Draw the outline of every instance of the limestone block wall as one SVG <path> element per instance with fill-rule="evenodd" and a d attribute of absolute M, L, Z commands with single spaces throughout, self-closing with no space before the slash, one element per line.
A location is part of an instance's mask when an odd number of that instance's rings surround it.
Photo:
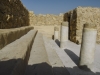
<path fill-rule="evenodd" d="M 17 28 L 7 29 L 0 29 L 0 49 L 1 49 L 12 42 L 18 39 L 29 32 L 29 31 L 33 29 L 34 28 L 30 26 L 26 26 L 24 27 Z"/>
<path fill-rule="evenodd" d="M 16 27 L 26 26 L 29 25 L 29 15 L 28 11 L 23 5 L 21 2 L 21 0 L 0 0 L 0 29 L 17 28 Z"/>
<path fill-rule="evenodd" d="M 47 26 L 47 25 L 51 26 L 49 25 L 61 25 L 61 23 L 63 20 L 63 14 L 62 13 L 58 15 L 48 14 L 44 15 L 42 14 L 36 15 L 36 13 L 35 15 L 33 11 L 29 11 L 29 15 L 30 25 L 38 26 L 43 25 Z"/>
<path fill-rule="evenodd" d="M 79 30 L 75 32 L 78 33 L 76 37 L 80 37 L 81 38 L 76 38 L 76 40 L 80 40 L 82 38 L 82 36 L 83 24 L 87 22 L 93 24 L 97 26 L 97 32 L 98 30 L 97 35 L 97 43 L 100 43 L 100 8 L 84 7 L 78 7 L 77 9 L 76 7 L 77 13 L 77 25 L 76 23 L 77 27 L 77 30 Z M 80 41 L 80 42 L 81 42 L 82 41 Z"/>
<path fill-rule="evenodd" d="M 68 21 L 69 23 L 69 38 L 71 41 L 75 41 L 76 37 L 76 32 L 75 34 L 76 30 L 76 26 L 77 18 L 76 20 L 77 16 L 76 12 L 77 11 L 73 10 L 71 11 L 70 11 L 64 14 L 65 18 L 64 16 L 64 21 Z"/>
<path fill-rule="evenodd" d="M 69 39 L 74 42 L 80 44 L 82 39 L 82 35 L 83 27 L 86 22 L 93 24 L 97 26 L 97 32 L 98 30 L 97 37 L 97 43 L 100 43 L 100 8 L 86 7 L 78 7 L 73 10 L 66 13 L 65 14 L 64 16 L 68 19 L 65 20 L 69 21 L 69 32 L 70 38 Z"/>

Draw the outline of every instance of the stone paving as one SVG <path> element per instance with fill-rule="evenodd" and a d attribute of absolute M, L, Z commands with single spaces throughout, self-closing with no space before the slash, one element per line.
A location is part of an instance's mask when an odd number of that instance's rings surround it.
<path fill-rule="evenodd" d="M 57 53 L 60 58 L 67 69 L 70 73 L 70 75 L 100 75 L 100 63 L 99 56 L 100 52 L 99 48 L 100 50 L 100 45 L 96 45 L 95 57 L 94 66 L 93 70 L 91 71 L 86 71 L 79 69 L 78 65 L 79 61 L 80 47 L 80 45 L 78 45 L 72 42 L 68 41 L 66 43 L 66 48 L 65 49 L 61 49 L 55 44 L 53 40 L 50 41 L 52 45 L 52 47 L 56 48 L 53 50 L 56 50 Z M 59 42 L 56 43 L 59 45 Z"/>

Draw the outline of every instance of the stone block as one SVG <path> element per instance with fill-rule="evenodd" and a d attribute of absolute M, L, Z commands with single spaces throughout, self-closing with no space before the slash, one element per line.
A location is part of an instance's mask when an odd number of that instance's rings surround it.
<path fill-rule="evenodd" d="M 0 75 L 24 75 L 26 66 L 27 66 L 28 61 L 32 45 L 37 32 L 38 31 L 33 30 L 29 31 L 26 35 L 23 36 L 19 39 L 13 42 L 5 47 L 1 50 L 0 51 Z"/>
<path fill-rule="evenodd" d="M 1 49 L 7 45 L 8 44 L 16 40 L 17 39 L 18 39 L 24 35 L 29 31 L 33 29 L 34 28 L 30 26 L 26 26 L 26 27 L 15 28 L 9 29 L 0 29 L 0 49 Z"/>

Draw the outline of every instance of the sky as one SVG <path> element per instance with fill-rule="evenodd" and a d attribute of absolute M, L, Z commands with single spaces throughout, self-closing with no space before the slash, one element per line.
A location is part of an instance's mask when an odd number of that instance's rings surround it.
<path fill-rule="evenodd" d="M 75 8 L 79 6 L 87 7 L 88 6 L 95 7 L 99 7 L 100 9 L 100 0 L 21 0 L 21 1 L 28 10 L 32 11 L 36 14 L 56 14 L 65 13 L 69 11 L 74 9 Z"/>

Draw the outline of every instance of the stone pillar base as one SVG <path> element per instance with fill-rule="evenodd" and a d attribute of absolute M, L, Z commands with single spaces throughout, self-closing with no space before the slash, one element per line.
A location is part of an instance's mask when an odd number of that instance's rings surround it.
<path fill-rule="evenodd" d="M 85 24 L 84 26 L 83 33 L 82 41 L 80 55 L 80 59 L 79 66 L 81 69 L 88 70 L 92 70 L 93 66 L 94 59 L 94 55 L 96 42 L 97 31 L 96 27 L 93 26 L 89 24 Z"/>

